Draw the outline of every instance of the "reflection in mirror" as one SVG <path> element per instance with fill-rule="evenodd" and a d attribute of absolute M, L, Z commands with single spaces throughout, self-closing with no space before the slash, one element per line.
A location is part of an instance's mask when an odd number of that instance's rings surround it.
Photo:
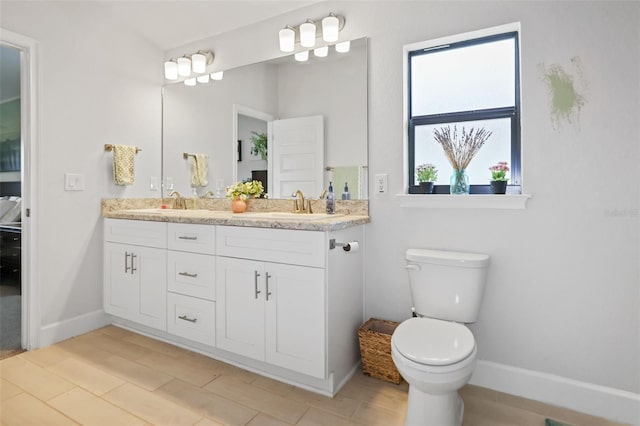
<path fill-rule="evenodd" d="M 351 199 L 367 199 L 367 72 L 366 39 L 352 41 L 350 53 L 338 54 L 332 48 L 328 57 L 321 58 L 310 55 L 309 61 L 301 63 L 289 56 L 225 71 L 223 80 L 190 87 L 180 84 L 165 85 L 163 92 L 163 168 L 164 196 L 172 189 L 186 196 L 196 194 L 201 196 L 209 191 L 220 197 L 225 196 L 224 188 L 239 180 L 252 179 L 261 180 L 272 198 L 290 198 L 292 190 L 301 189 L 310 197 L 318 197 L 331 180 L 339 200 L 344 185 L 348 184 Z M 205 186 L 194 185 L 192 176 L 196 171 L 192 157 L 183 158 L 184 153 L 206 157 L 208 173 Z M 266 160 L 253 149 L 252 137 L 256 135 L 267 134 L 268 147 Z M 308 168 L 312 177 L 291 177 L 298 168 Z M 315 149 L 312 154 L 302 146 L 312 138 Z M 278 134 L 280 128 L 289 129 L 288 139 Z M 313 120 L 316 131 L 307 126 L 305 120 Z M 287 125 L 298 122 L 294 131 Z"/>

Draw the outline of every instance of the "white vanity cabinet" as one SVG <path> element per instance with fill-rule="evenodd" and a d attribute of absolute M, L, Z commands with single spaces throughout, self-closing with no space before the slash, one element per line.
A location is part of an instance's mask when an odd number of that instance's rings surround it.
<path fill-rule="evenodd" d="M 166 223 L 126 220 L 113 220 L 105 219 L 104 228 L 104 304 L 104 312 L 157 329 L 166 330 L 166 299 L 167 295 L 166 278 Z"/>
<path fill-rule="evenodd" d="M 167 329 L 169 333 L 211 346 L 215 344 L 215 226 L 191 224 L 168 223 L 167 279 L 168 283 L 167 305 L 168 303 Z"/>

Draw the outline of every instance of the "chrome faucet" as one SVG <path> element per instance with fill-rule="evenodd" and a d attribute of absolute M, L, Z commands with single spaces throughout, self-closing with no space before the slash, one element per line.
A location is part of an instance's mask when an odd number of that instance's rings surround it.
<path fill-rule="evenodd" d="M 186 209 L 186 203 L 185 201 L 177 191 L 173 191 L 168 195 L 171 197 L 175 196 L 174 204 L 173 205 L 173 209 Z"/>

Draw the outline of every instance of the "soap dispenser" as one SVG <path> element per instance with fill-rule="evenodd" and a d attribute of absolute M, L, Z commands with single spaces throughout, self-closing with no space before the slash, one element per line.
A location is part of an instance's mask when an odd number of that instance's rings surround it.
<path fill-rule="evenodd" d="M 332 182 L 329 183 L 327 198 L 326 196 L 326 210 L 327 214 L 334 214 L 335 212 L 335 195 L 333 191 Z"/>
<path fill-rule="evenodd" d="M 342 194 L 342 200 L 350 200 L 350 195 L 348 185 L 347 181 L 346 183 L 345 181 L 344 190 Z"/>

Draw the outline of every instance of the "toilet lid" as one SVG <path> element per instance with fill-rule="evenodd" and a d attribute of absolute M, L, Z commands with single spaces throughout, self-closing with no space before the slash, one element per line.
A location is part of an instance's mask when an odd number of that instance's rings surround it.
<path fill-rule="evenodd" d="M 448 365 L 456 363 L 468 357 L 475 347 L 475 340 L 470 330 L 463 325 L 452 322 L 426 318 L 413 318 L 401 323 L 393 333 L 393 342 L 398 352 L 410 360 L 421 364 L 432 365 Z"/>

